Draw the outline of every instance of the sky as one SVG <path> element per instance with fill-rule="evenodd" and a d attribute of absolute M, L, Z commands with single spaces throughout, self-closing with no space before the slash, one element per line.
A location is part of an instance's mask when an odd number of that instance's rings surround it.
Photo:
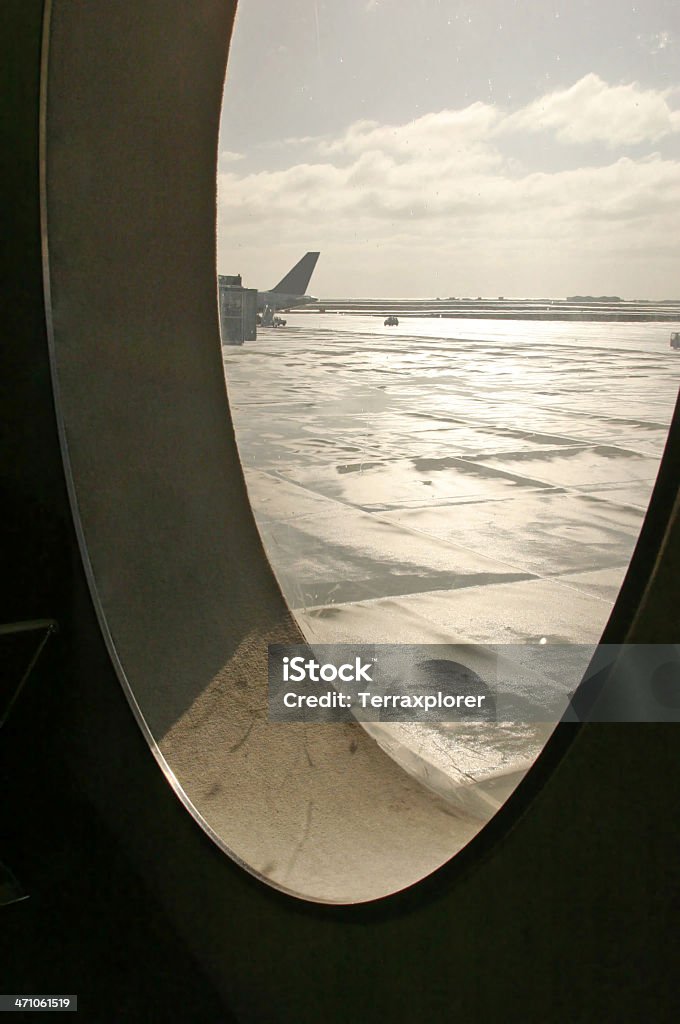
<path fill-rule="evenodd" d="M 564 0 L 240 0 L 227 70 L 218 162 L 218 272 L 241 273 L 247 287 L 271 288 L 308 249 L 322 252 L 309 290 L 318 297 L 391 297 L 620 295 L 625 298 L 680 298 L 680 4 L 675 0 Z"/>

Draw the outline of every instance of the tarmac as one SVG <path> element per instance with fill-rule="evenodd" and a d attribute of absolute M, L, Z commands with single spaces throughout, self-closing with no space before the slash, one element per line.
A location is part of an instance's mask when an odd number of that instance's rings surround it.
<path fill-rule="evenodd" d="M 680 354 L 669 349 L 669 332 L 678 325 L 441 320 L 411 317 L 388 329 L 377 316 L 291 312 L 285 329 L 260 329 L 256 342 L 223 350 L 230 403 L 253 510 L 266 550 L 287 601 L 309 642 L 467 644 L 574 644 L 583 649 L 585 661 L 602 633 L 629 563 L 654 484 L 680 382 Z M 375 725 L 368 730 L 397 760 L 429 785 L 486 817 L 501 803 L 539 753 L 555 722 L 540 725 Z M 577 676 L 563 680 L 567 688 L 577 684 Z"/>

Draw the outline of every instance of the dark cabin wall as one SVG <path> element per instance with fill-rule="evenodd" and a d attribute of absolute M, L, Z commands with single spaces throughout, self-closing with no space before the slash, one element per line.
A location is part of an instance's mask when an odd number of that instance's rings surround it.
<path fill-rule="evenodd" d="M 12 139 L 1 185 L 12 223 L 3 279 L 2 348 L 9 367 L 3 372 L 2 413 L 7 429 L 0 453 L 12 528 L 3 545 L 12 569 L 1 577 L 4 620 L 52 614 L 63 624 L 61 638 L 13 723 L 10 735 L 1 737 L 3 792 L 14 821 L 0 855 L 24 870 L 33 901 L 0 912 L 0 989 L 48 982 L 54 990 L 68 963 L 67 980 L 89 998 L 84 1020 L 227 1020 L 230 1006 L 239 1022 L 287 1022 L 486 1021 L 671 1021 L 679 1012 L 677 919 L 680 882 L 680 765 L 677 726 L 585 726 L 573 740 L 565 726 L 505 813 L 449 868 L 402 898 L 359 908 L 322 908 L 286 898 L 253 880 L 219 852 L 182 809 L 148 750 L 113 672 L 89 598 L 66 500 L 51 396 L 42 298 L 37 185 L 37 134 L 41 4 L 26 0 L 1 5 L 2 70 L 9 76 L 3 104 Z M 665 557 L 643 608 L 644 569 L 653 564 L 678 477 L 665 470 L 665 496 L 634 574 L 637 597 L 618 624 L 622 632 L 636 615 L 636 640 L 677 640 L 677 529 L 666 541 Z M 121 1005 L 104 1004 L 109 987 L 127 990 Z M 64 903 L 54 895 L 61 885 L 68 890 Z M 543 783 L 550 762 L 558 766 Z"/>
<path fill-rule="evenodd" d="M 0 37 L 3 43 L 2 78 L 3 133 L 2 152 L 2 202 L 3 206 L 1 323 L 2 327 L 2 373 L 0 377 L 0 404 L 3 426 L 0 436 L 1 493 L 4 528 L 3 576 L 12 580 L 12 588 L 2 587 L 2 620 L 50 617 L 55 603 L 65 599 L 65 535 L 69 528 L 70 518 L 54 416 L 42 288 L 39 191 L 38 186 L 38 133 L 42 2 L 13 0 L 0 7 Z"/>
<path fill-rule="evenodd" d="M 43 0 L 10 0 L 0 5 L 0 122 L 1 126 L 0 199 L 3 208 L 0 258 L 0 624 L 47 618 L 58 620 L 59 634 L 50 638 L 0 736 L 0 862 L 13 871 L 28 899 L 0 908 L 0 993 L 78 993 L 83 1020 L 109 1022 L 187 1019 L 176 1011 L 187 1002 L 191 1019 L 209 1024 L 224 1024 L 234 1019 L 200 968 L 94 806 L 83 798 L 81 773 L 97 773 L 97 765 L 77 760 L 78 738 L 71 703 L 78 700 L 79 658 L 89 636 L 102 645 L 85 588 L 82 614 L 74 598 L 85 585 L 65 483 L 53 402 L 43 297 L 39 187 L 39 113 Z M 42 633 L 0 637 L 0 711 L 21 676 Z M 102 664 L 102 678 L 130 716 L 109 665 Z M 87 680 L 83 678 L 83 727 L 89 731 Z"/>

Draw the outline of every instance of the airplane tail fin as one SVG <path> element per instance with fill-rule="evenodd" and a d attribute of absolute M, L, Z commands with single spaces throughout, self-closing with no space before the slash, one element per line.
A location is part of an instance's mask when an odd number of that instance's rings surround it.
<path fill-rule="evenodd" d="M 319 252 L 307 252 L 302 258 L 271 291 L 292 295 L 304 296 L 319 256 Z"/>

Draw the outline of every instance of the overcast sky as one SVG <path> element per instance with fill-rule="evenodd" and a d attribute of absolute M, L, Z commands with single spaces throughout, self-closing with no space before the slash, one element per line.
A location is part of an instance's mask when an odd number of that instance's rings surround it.
<path fill-rule="evenodd" d="M 318 296 L 419 296 L 617 294 L 630 298 L 680 298 L 680 3 L 676 0 L 641 0 L 636 4 L 609 0 L 317 0 L 241 0 L 229 60 L 220 142 L 218 267 L 221 273 L 243 273 L 244 284 L 262 289 L 273 286 L 308 248 L 322 253 L 309 291 Z"/>

